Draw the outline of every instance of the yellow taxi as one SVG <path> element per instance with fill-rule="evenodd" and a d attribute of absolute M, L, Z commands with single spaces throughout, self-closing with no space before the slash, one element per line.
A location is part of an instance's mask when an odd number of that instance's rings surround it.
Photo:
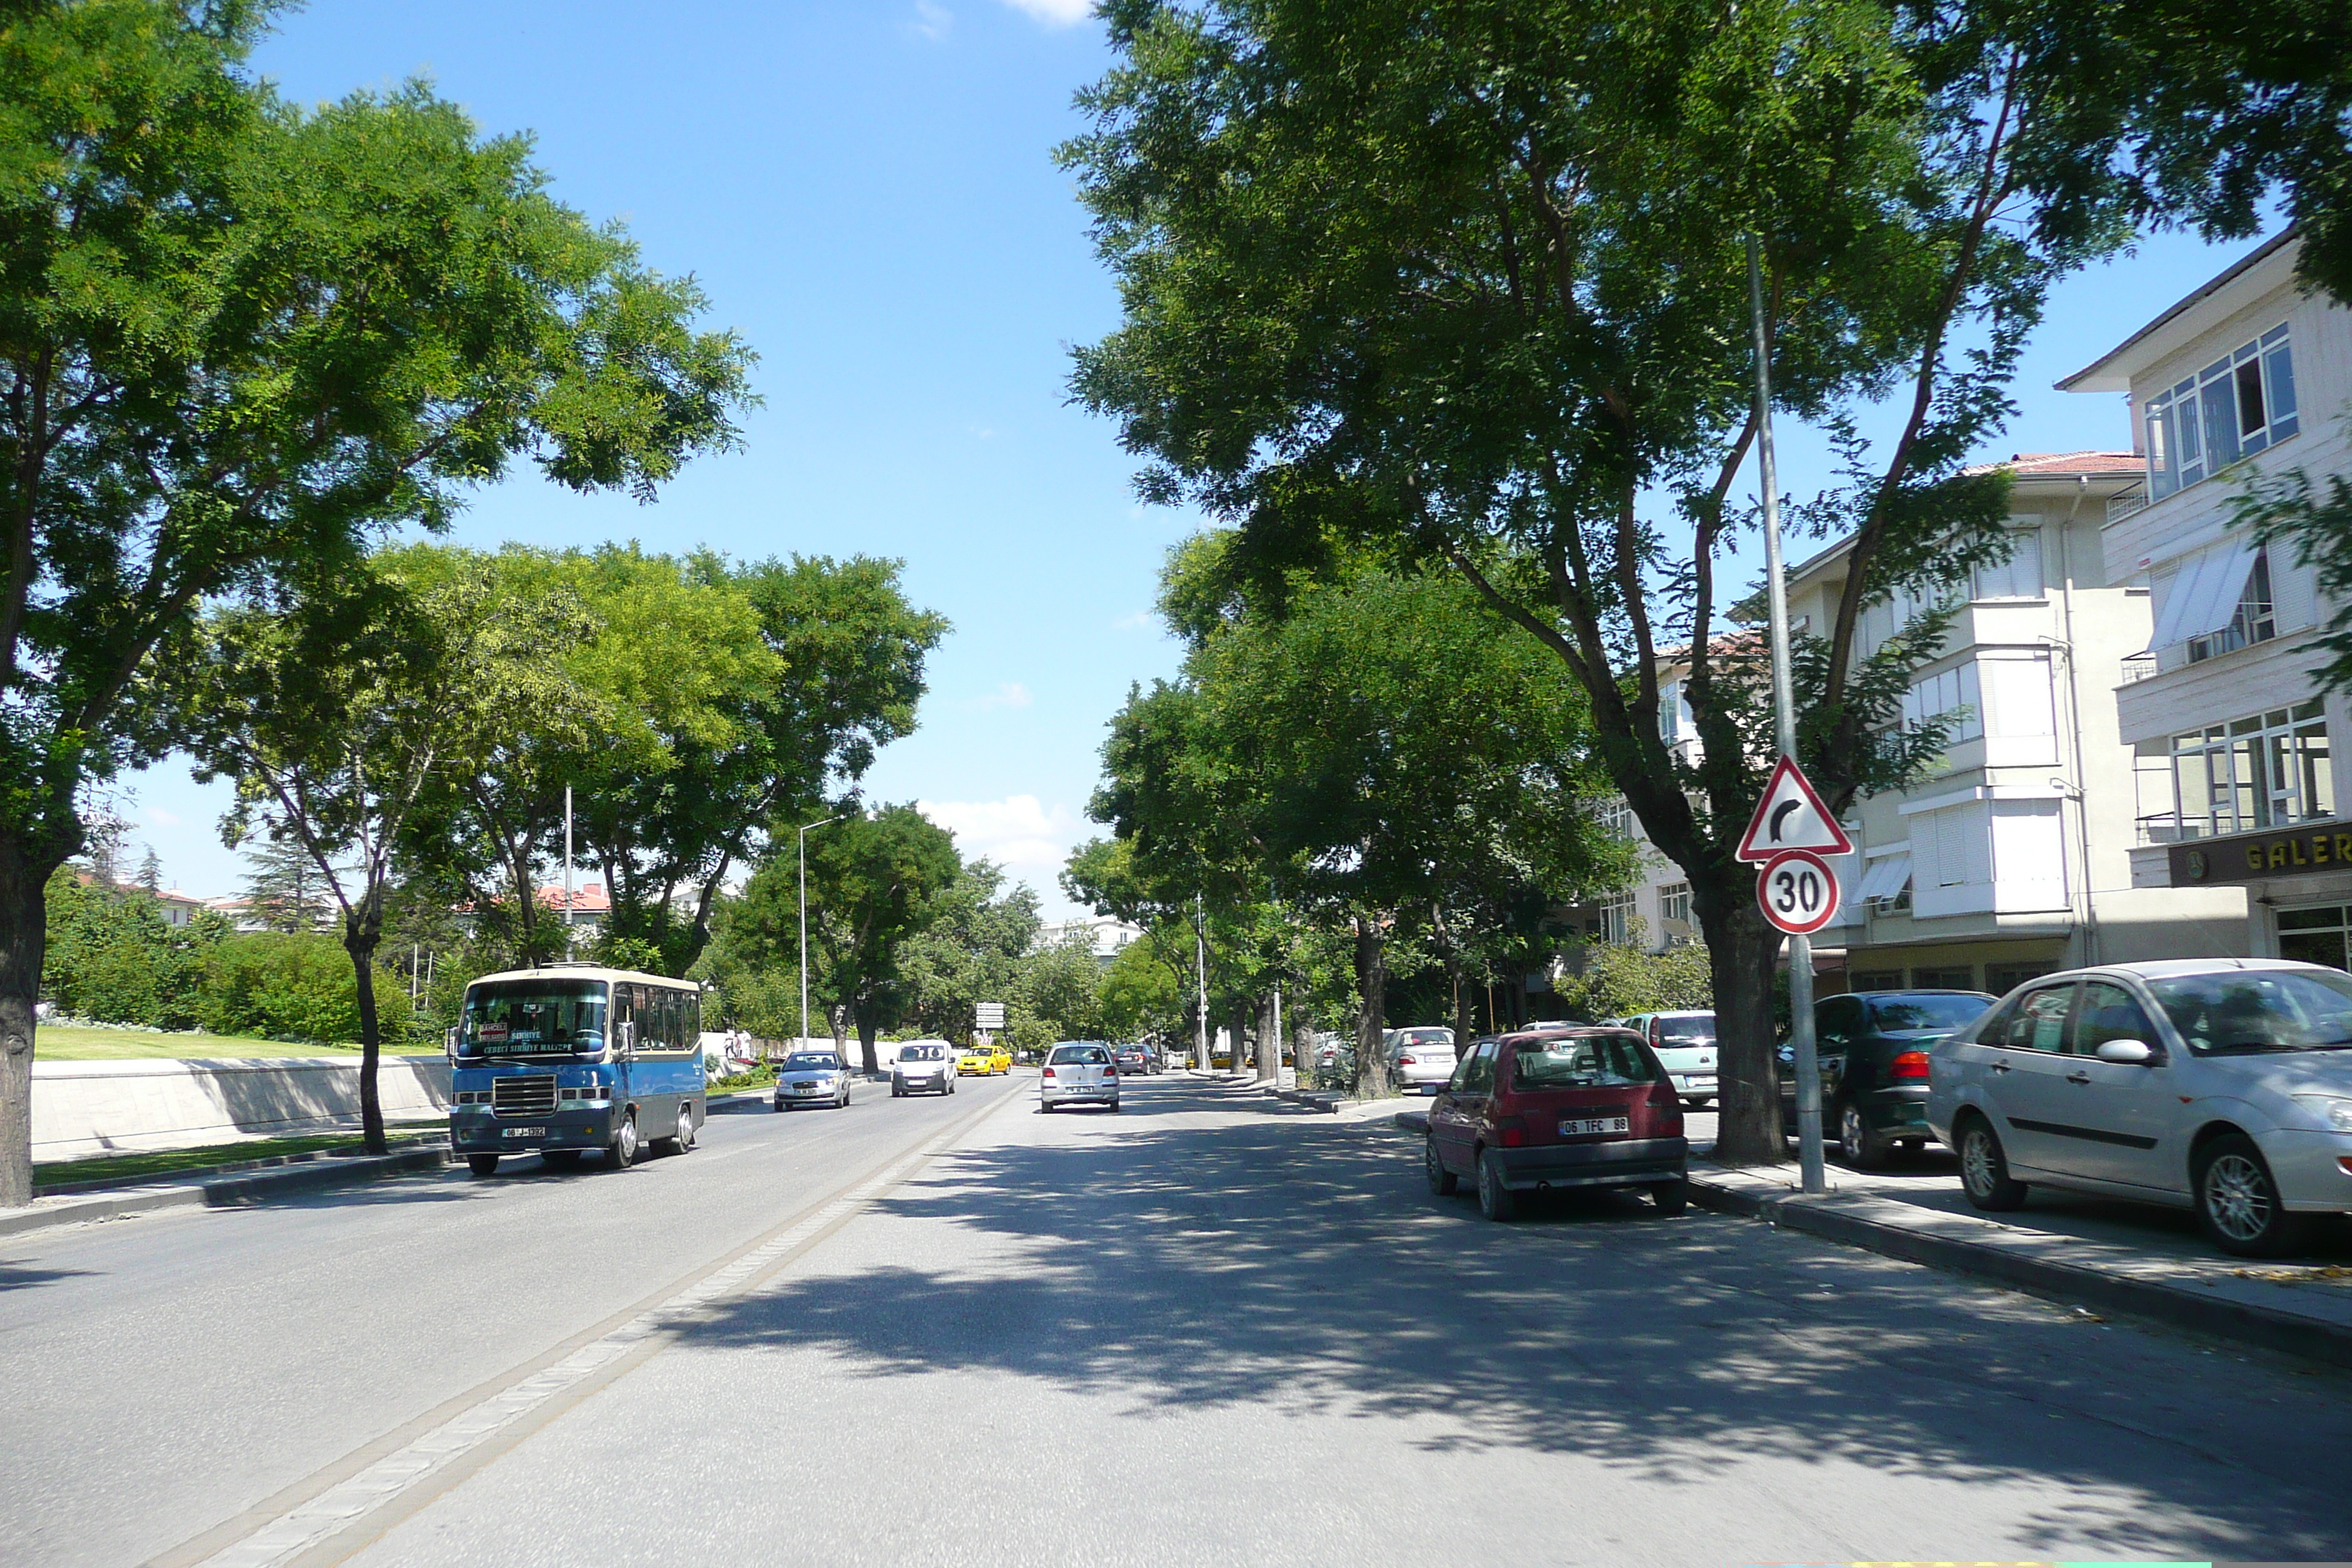
<path fill-rule="evenodd" d="M 1007 1074 L 1013 1064 L 1013 1057 L 1008 1047 L 1001 1044 L 990 1047 L 992 1065 L 991 1070 L 996 1074 Z"/>
<path fill-rule="evenodd" d="M 957 1059 L 957 1069 L 959 1076 L 974 1076 L 989 1074 L 993 1070 L 994 1057 L 991 1048 L 984 1046 L 964 1047 L 959 1053 Z"/>

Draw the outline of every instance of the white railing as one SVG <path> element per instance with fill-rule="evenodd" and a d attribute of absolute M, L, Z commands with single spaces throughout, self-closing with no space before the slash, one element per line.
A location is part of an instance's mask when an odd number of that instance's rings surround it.
<path fill-rule="evenodd" d="M 2145 508 L 2148 503 L 2148 497 L 2143 484 L 2112 497 L 2107 500 L 2105 510 L 2105 522 L 2112 524 Z"/>
<path fill-rule="evenodd" d="M 2126 657 L 2120 663 L 2119 687 L 2132 685 L 2151 678 L 2160 672 L 2156 655 L 2149 653 L 2142 653 Z"/>

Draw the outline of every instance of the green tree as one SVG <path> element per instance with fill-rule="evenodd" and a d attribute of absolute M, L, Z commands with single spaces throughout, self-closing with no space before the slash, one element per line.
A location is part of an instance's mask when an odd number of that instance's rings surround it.
<path fill-rule="evenodd" d="M 1171 958 L 1174 944 L 1154 942 L 1150 934 L 1121 948 L 1100 975 L 1096 1004 L 1105 1034 L 1114 1040 L 1151 1040 L 1171 1047 L 1183 1047 L 1186 1019 L 1185 969 Z M 1183 934 L 1184 945 L 1189 945 L 1189 932 Z"/>
<path fill-rule="evenodd" d="M 236 783 L 237 802 L 222 826 L 231 846 L 256 835 L 304 853 L 341 921 L 341 942 L 353 971 L 360 1045 L 362 1130 L 371 1151 L 383 1152 L 384 1133 L 375 1077 L 383 1033 L 374 981 L 395 851 L 425 785 L 452 760 L 478 752 L 480 735 L 500 733 L 515 715 L 561 701 L 565 689 L 549 667 L 574 628 L 507 595 L 479 559 L 414 580 L 404 574 L 414 560 L 394 553 L 327 590 L 298 595 L 285 606 L 251 602 L 217 607 L 194 634 L 176 640 L 165 679 L 201 780 L 224 775 Z M 404 1035 L 413 1020 L 404 1007 L 397 1021 Z"/>
<path fill-rule="evenodd" d="M 809 969 L 813 999 L 845 1009 L 859 1037 L 865 1072 L 878 1071 L 876 1041 L 904 1015 L 908 998 L 902 969 L 907 943 L 939 916 L 940 894 L 956 885 L 963 868 L 951 837 L 908 804 L 858 813 L 808 837 Z M 800 954 L 797 861 L 781 854 L 772 858 L 748 882 L 728 925 L 740 959 L 796 974 Z"/>
<path fill-rule="evenodd" d="M 1782 1158 L 1768 984 L 1779 946 L 1732 852 L 1773 752 L 1756 640 L 1724 637 L 1720 561 L 1746 523 L 1727 497 L 1754 438 L 1746 238 L 1759 241 L 1776 396 L 1784 411 L 1826 424 L 1845 446 L 1848 478 L 1802 521 L 1853 534 L 1838 613 L 1804 648 L 1800 753 L 1834 806 L 1910 778 L 1943 741 L 1892 724 L 1912 668 L 1940 639 L 1940 624 L 1859 657 L 1859 613 L 1902 583 L 1936 594 L 2002 543 L 2003 482 L 1962 468 L 2008 411 L 2002 388 L 2053 275 L 2122 238 L 2123 199 L 2107 184 L 2050 197 L 2037 100 L 2000 41 L 1858 0 L 1760 5 L 1713 0 L 1323 5 L 1309 0 L 1117 1 L 1105 9 L 1120 63 L 1080 100 L 1096 126 L 1066 148 L 1126 307 L 1119 330 L 1077 355 L 1075 389 L 1148 458 L 1146 497 L 1195 501 L 1240 528 L 1238 560 L 1278 591 L 1351 540 L 1450 567 L 1566 668 L 1589 704 L 1596 753 L 1660 850 L 1685 871 L 1710 948 L 1727 1067 L 1723 1154 L 1742 1161 Z M 1679 647 L 1703 753 L 1694 764 L 1659 732 L 1659 670 Z M 1874 452 L 1853 435 L 1858 405 L 1899 392 L 1896 434 Z"/>
<path fill-rule="evenodd" d="M 172 926 L 155 900 L 93 881 L 86 887 L 68 867 L 55 871 L 46 893 L 46 935 L 42 993 L 67 1015 L 166 1030 L 185 1030 L 198 1026 L 205 953 L 229 935 L 228 923 L 212 911 L 199 911 L 185 927 Z"/>
<path fill-rule="evenodd" d="M 298 843 L 280 841 L 265 835 L 247 841 L 243 853 L 251 868 L 244 883 L 248 915 L 268 930 L 289 933 L 316 931 L 334 908 L 321 883 L 320 873 L 307 849 Z"/>
<path fill-rule="evenodd" d="M 1360 564 L 1340 582 L 1296 586 L 1277 616 L 1249 601 L 1215 620 L 1192 623 L 1180 601 L 1170 616 L 1193 641 L 1181 680 L 1131 698 L 1105 748 L 1106 780 L 1091 808 L 1131 841 L 1134 869 L 1148 878 L 1213 844 L 1245 867 L 1269 897 L 1230 904 L 1226 949 L 1252 956 L 1253 998 L 1270 991 L 1269 976 L 1293 972 L 1284 905 L 1294 904 L 1351 928 L 1359 987 L 1357 1069 L 1369 1091 L 1385 1092 L 1385 999 L 1396 938 L 1412 932 L 1454 973 L 1457 1016 L 1466 1005 L 1460 983 L 1473 932 L 1494 921 L 1503 888 L 1563 898 L 1623 875 L 1622 853 L 1598 827 L 1588 806 L 1594 783 L 1583 707 L 1531 640 L 1502 636 L 1475 592 L 1452 575 L 1388 573 Z"/>
<path fill-rule="evenodd" d="M 173 738 L 140 684 L 153 650 L 211 595 L 351 558 L 371 530 L 445 523 L 464 492 L 528 457 L 560 484 L 650 494 L 691 452 L 731 443 L 750 356 L 731 336 L 691 330 L 704 301 L 695 284 L 648 271 L 616 227 L 594 226 L 551 198 L 522 138 L 481 139 L 461 111 L 417 85 L 306 110 L 286 103 L 243 66 L 265 8 L 222 0 L 28 0 L 0 20 L 0 1206 L 28 1204 L 32 1007 L 41 968 L 44 884 L 82 842 L 75 800 L 86 783 L 163 753 Z"/>
<path fill-rule="evenodd" d="M 989 1000 L 1006 1004 L 1009 1031 L 1027 1012 L 1024 965 L 1035 944 L 1040 924 L 1037 897 L 1025 884 L 1006 887 L 1003 869 L 986 859 L 964 863 L 958 877 L 936 896 L 928 922 L 901 944 L 898 967 L 906 1003 L 905 1020 L 926 1034 L 969 1044 L 976 1035 L 977 1004 Z"/>

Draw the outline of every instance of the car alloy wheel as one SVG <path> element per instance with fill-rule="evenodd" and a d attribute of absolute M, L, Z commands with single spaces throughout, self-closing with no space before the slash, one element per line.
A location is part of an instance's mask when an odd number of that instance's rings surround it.
<path fill-rule="evenodd" d="M 2274 1180 L 2253 1141 L 2242 1134 L 2230 1134 L 2213 1141 L 2199 1152 L 2196 1177 L 2197 1208 L 2200 1225 L 2210 1238 L 2228 1253 L 2247 1257 L 2277 1257 L 2296 1249 L 2307 1232 L 2308 1221 L 2284 1209 Z"/>
<path fill-rule="evenodd" d="M 1838 1116 L 1840 1154 L 1853 1169 L 1866 1171 L 1877 1169 L 1885 1163 L 1885 1147 L 1869 1131 L 1858 1105 L 1850 1100 L 1843 1103 Z"/>
<path fill-rule="evenodd" d="M 1437 1196 L 1453 1195 L 1458 1191 L 1459 1178 L 1444 1167 L 1433 1137 L 1430 1136 L 1424 1139 L 1425 1173 L 1431 1192 Z"/>
<path fill-rule="evenodd" d="M 1971 1115 L 1959 1137 L 1959 1162 L 1965 1194 L 1974 1207 L 1990 1212 L 2014 1210 L 2022 1205 L 2027 1191 L 2026 1185 L 2010 1177 L 2002 1147 L 1991 1126 L 1981 1117 Z"/>
<path fill-rule="evenodd" d="M 608 1152 L 611 1167 L 617 1170 L 625 1170 L 635 1163 L 638 1150 L 638 1137 L 634 1113 L 624 1118 L 610 1144 Z"/>
<path fill-rule="evenodd" d="M 1515 1196 L 1503 1175 L 1499 1158 L 1493 1151 L 1481 1152 L 1478 1163 L 1477 1190 L 1481 1212 L 1489 1221 L 1507 1222 L 1513 1218 L 1516 1207 Z"/>

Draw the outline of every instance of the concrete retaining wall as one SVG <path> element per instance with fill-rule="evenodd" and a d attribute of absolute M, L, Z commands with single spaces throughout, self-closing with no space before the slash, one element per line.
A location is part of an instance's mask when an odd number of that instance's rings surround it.
<path fill-rule="evenodd" d="M 276 1136 L 357 1127 L 360 1109 L 360 1063 L 356 1058 L 34 1062 L 33 1152 L 37 1162 L 101 1153 L 172 1149 L 229 1142 L 242 1136 Z M 387 1121 L 429 1120 L 446 1115 L 450 1088 L 450 1066 L 437 1057 L 383 1057 L 378 1072 L 379 1095 Z"/>

